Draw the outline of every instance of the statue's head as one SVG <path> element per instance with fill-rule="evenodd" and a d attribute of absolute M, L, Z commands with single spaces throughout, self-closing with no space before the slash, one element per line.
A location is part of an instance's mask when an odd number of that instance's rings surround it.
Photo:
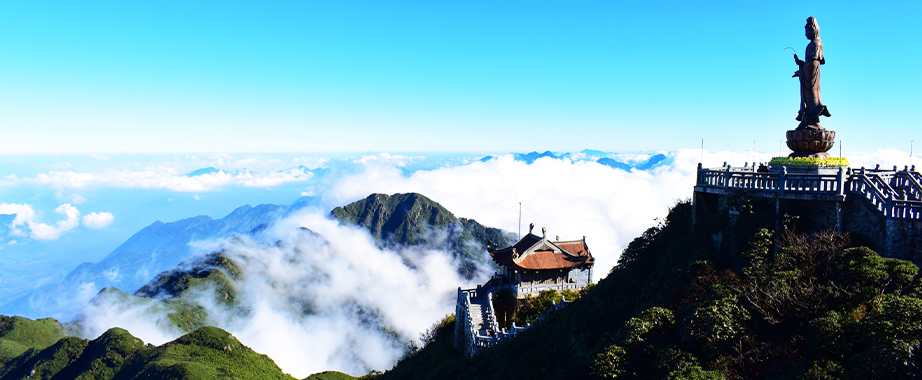
<path fill-rule="evenodd" d="M 817 23 L 815 17 L 808 17 L 805 27 L 805 32 L 807 39 L 812 40 L 819 39 L 820 31 Z"/>

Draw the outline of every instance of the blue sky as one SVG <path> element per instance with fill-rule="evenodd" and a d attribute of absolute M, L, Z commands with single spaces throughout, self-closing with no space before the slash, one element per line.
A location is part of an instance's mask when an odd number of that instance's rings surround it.
<path fill-rule="evenodd" d="M 750 150 L 755 139 L 760 151 L 776 150 L 785 130 L 796 126 L 797 84 L 790 76 L 795 68 L 788 46 L 804 51 L 803 23 L 807 16 L 818 17 L 827 60 L 823 73 L 823 98 L 833 115 L 823 126 L 836 130 L 845 150 L 908 149 L 910 139 L 920 140 L 920 29 L 915 24 L 922 2 L 692 2 L 560 1 L 370 2 L 357 1 L 239 2 L 229 1 L 51 2 L 6 1 L 0 4 L 0 150 L 5 154 L 116 153 L 406 151 L 574 151 L 586 148 L 614 151 L 698 148 L 703 138 L 707 149 Z"/>

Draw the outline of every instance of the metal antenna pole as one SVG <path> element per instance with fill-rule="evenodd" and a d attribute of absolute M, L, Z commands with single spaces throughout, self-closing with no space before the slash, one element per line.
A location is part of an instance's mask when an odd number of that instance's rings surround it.
<path fill-rule="evenodd" d="M 519 213 L 519 219 L 518 234 L 518 238 L 521 239 L 521 220 L 522 208 L 522 204 L 520 201 L 519 204 L 520 208 Z"/>

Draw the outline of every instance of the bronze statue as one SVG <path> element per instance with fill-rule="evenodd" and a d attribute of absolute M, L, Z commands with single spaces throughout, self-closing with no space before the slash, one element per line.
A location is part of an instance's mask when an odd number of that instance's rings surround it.
<path fill-rule="evenodd" d="M 800 60 L 795 52 L 794 59 L 799 68 L 792 77 L 799 77 L 800 85 L 800 109 L 796 118 L 800 123 L 798 129 L 808 128 L 817 129 L 820 114 L 827 117 L 831 116 L 826 106 L 821 102 L 820 77 L 821 67 L 825 62 L 819 28 L 815 18 L 810 16 L 806 21 L 805 30 L 806 38 L 810 40 L 806 48 L 804 60 Z"/>
<path fill-rule="evenodd" d="M 827 108 L 821 100 L 820 81 L 821 65 L 825 64 L 822 42 L 820 38 L 818 23 L 814 17 L 808 17 L 805 27 L 805 35 L 810 41 L 806 48 L 804 60 L 800 59 L 795 52 L 794 59 L 799 68 L 792 77 L 799 77 L 800 87 L 800 107 L 796 120 L 801 121 L 796 129 L 787 131 L 787 145 L 793 152 L 789 157 L 829 158 L 828 152 L 834 144 L 835 132 L 826 130 L 819 124 L 819 116 L 831 116 Z"/>

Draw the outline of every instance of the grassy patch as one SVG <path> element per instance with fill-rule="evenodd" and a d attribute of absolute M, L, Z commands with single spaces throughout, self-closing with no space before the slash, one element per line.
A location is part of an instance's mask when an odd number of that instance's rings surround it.
<path fill-rule="evenodd" d="M 64 336 L 61 324 L 55 320 L 50 318 L 35 320 L 31 320 L 20 317 L 14 317 L 0 316 L 0 366 L 30 349 L 43 349 L 49 347 Z"/>

